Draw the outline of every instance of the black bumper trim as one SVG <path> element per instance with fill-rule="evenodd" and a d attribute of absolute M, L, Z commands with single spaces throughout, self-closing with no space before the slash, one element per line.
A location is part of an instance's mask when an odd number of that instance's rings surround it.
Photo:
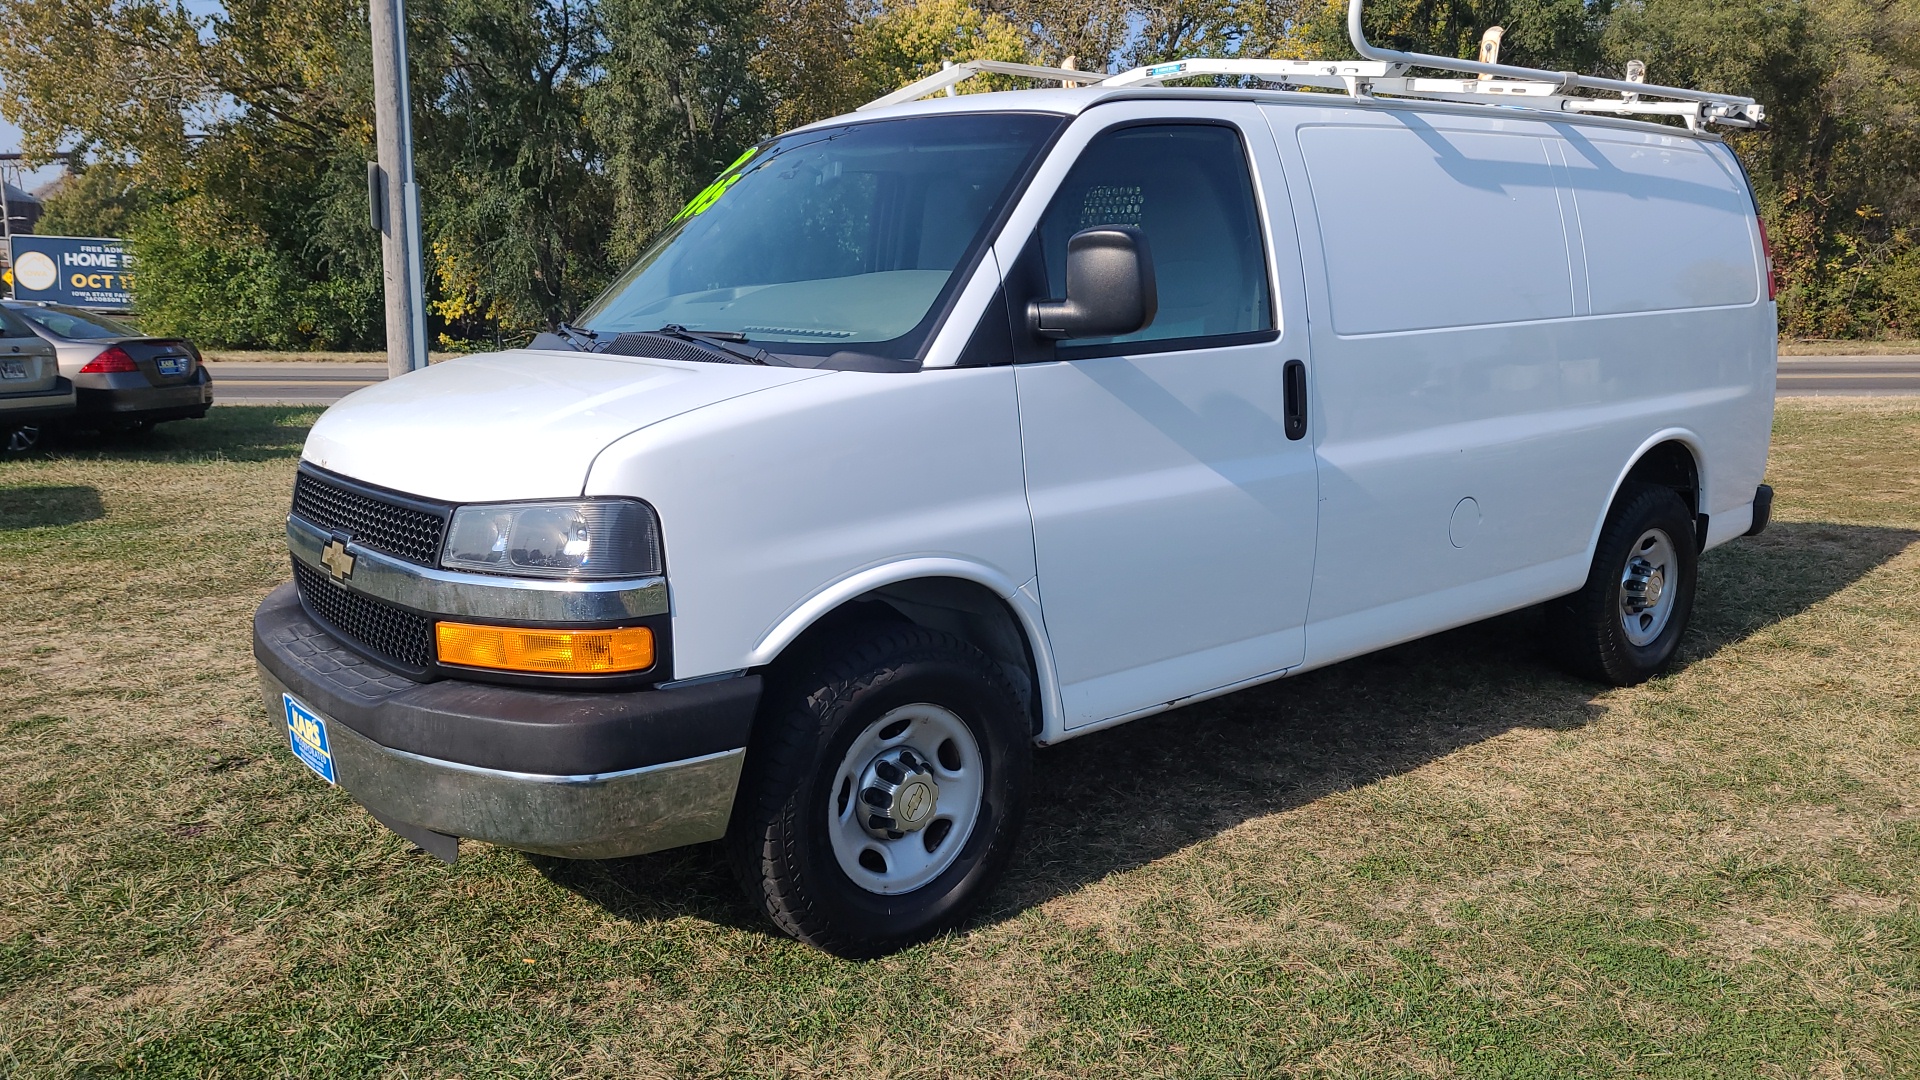
<path fill-rule="evenodd" d="M 761 677 L 753 675 L 672 690 L 570 692 L 499 686 L 452 679 L 420 684 L 375 663 L 335 639 L 307 615 L 291 582 L 271 592 L 255 614 L 253 647 L 256 658 L 299 699 L 383 747 L 479 768 L 551 775 L 608 773 L 694 758 L 745 747 L 761 689 Z"/>
<path fill-rule="evenodd" d="M 1757 487 L 1752 506 L 1752 521 L 1744 536 L 1755 536 L 1761 534 L 1767 527 L 1770 522 L 1771 510 L 1774 492 L 1770 485 L 1762 484 Z"/>

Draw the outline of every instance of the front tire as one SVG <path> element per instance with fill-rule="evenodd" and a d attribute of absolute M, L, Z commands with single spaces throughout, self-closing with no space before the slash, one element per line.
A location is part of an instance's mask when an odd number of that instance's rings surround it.
<path fill-rule="evenodd" d="M 1032 758 L 1027 725 L 1017 695 L 997 666 L 974 646 L 949 635 L 905 623 L 863 628 L 848 644 L 776 676 L 751 744 L 727 842 L 736 872 L 749 895 L 784 932 L 828 952 L 851 957 L 877 956 L 931 936 L 959 922 L 995 883 L 1009 861 L 1024 812 Z"/>
<path fill-rule="evenodd" d="M 1653 677 L 1671 661 L 1691 615 L 1697 578 L 1698 553 L 1694 521 L 1684 501 L 1669 487 L 1633 482 L 1623 488 L 1607 516 L 1585 587 L 1551 606 L 1564 660 L 1573 673 L 1616 686 L 1632 686 Z"/>

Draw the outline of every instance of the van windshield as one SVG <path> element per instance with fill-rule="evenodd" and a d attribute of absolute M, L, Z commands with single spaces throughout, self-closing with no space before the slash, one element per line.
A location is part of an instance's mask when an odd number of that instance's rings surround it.
<path fill-rule="evenodd" d="M 997 213 L 1016 192 L 1063 116 L 1012 113 L 973 113 L 856 123 L 795 133 L 751 150 L 687 205 L 640 259 L 582 315 L 582 326 L 600 336 L 678 326 L 696 332 L 737 334 L 773 352 L 824 355 L 844 350 L 892 359 L 917 357 L 962 268 L 970 265 Z"/>

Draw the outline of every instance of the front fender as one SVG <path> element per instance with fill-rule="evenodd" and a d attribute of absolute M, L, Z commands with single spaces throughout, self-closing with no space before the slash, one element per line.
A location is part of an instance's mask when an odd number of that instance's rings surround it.
<path fill-rule="evenodd" d="M 1032 583 L 1018 584 L 993 567 L 977 562 L 945 556 L 916 556 L 868 566 L 820 588 L 777 621 L 758 641 L 747 659 L 752 668 L 773 663 L 783 651 L 823 617 L 848 602 L 877 589 L 907 581 L 945 578 L 969 581 L 987 588 L 1009 605 L 1020 627 L 1034 660 L 1043 715 L 1042 741 L 1060 725 L 1059 690 L 1038 599 Z"/>

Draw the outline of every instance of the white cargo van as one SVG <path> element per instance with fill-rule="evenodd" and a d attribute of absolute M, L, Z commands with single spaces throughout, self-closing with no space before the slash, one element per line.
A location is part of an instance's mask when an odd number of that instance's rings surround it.
<path fill-rule="evenodd" d="M 254 639 L 268 701 L 300 757 L 402 835 L 451 860 L 461 837 L 572 858 L 616 857 L 725 837 L 750 894 L 786 932 L 843 954 L 883 951 L 955 923 L 1005 868 L 1023 814 L 1031 749 L 1529 605 L 1548 604 L 1568 663 L 1596 681 L 1631 684 L 1660 670 L 1687 625 L 1700 552 L 1765 526 L 1776 333 L 1767 253 L 1741 166 L 1705 125 L 1758 120 L 1748 100 L 1485 65 L 1490 79 L 1413 79 L 1407 65 L 1480 67 L 1371 50 L 1363 63 L 1188 61 L 1067 88 L 911 100 L 991 65 L 963 65 L 867 110 L 773 138 L 736 161 L 579 320 L 527 349 L 451 361 L 356 393 L 323 415 L 307 441 L 287 525 L 295 578 L 259 608 Z M 1347 92 L 1159 87 L 1159 82 L 1212 71 Z M 1685 129 L 1602 113 L 1682 115 Z"/>

